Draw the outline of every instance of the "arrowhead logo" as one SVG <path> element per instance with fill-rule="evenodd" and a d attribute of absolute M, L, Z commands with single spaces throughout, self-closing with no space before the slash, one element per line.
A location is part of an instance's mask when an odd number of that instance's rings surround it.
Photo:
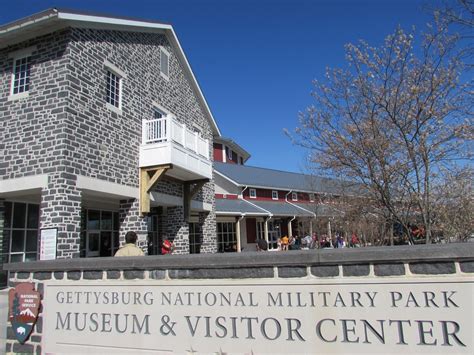
<path fill-rule="evenodd" d="M 38 317 L 39 308 L 41 303 L 40 293 L 34 290 L 34 283 L 21 283 L 14 288 L 9 290 L 9 319 L 12 325 L 16 337 L 19 342 L 23 344 L 28 338 Z"/>

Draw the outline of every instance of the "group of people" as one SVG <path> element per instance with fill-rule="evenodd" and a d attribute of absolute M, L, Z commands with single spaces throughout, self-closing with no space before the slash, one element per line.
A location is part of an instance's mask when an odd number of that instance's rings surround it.
<path fill-rule="evenodd" d="M 277 239 L 277 246 L 278 250 L 282 251 L 293 250 L 298 250 L 303 249 L 301 250 L 313 249 L 317 246 L 318 240 L 317 234 L 313 233 L 312 235 L 307 235 L 301 238 L 297 235 L 288 237 L 287 235 Z"/>
<path fill-rule="evenodd" d="M 360 247 L 360 243 L 359 239 L 354 232 L 348 241 L 341 235 L 337 233 L 332 239 L 326 235 L 322 235 L 320 239 L 317 234 L 313 233 L 312 235 L 307 235 L 301 238 L 296 235 L 288 237 L 289 236 L 285 235 L 277 240 L 277 247 L 279 251 L 296 250 L 303 250 L 314 249 L 318 247 L 318 243 L 320 248 L 335 248 L 356 247 Z"/>
<path fill-rule="evenodd" d="M 143 250 L 136 245 L 138 237 L 136 232 L 132 231 L 128 231 L 125 236 L 125 243 L 115 254 L 116 257 L 133 256 L 144 256 Z M 161 249 L 161 254 L 164 255 L 171 254 L 174 250 L 174 245 L 172 241 L 168 239 L 165 239 L 162 244 Z"/>
<path fill-rule="evenodd" d="M 333 248 L 360 247 L 360 241 L 356 234 L 354 233 L 353 233 L 348 241 L 341 235 L 337 233 L 336 234 L 333 238 L 331 238 L 326 235 L 322 236 L 321 243 L 321 248 Z"/>

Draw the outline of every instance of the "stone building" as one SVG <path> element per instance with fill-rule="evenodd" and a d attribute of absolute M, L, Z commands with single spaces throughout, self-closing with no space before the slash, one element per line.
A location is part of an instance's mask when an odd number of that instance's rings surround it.
<path fill-rule="evenodd" d="M 213 137 L 220 137 L 220 132 L 171 25 L 162 23 L 51 9 L 0 27 L 0 233 L 4 262 L 34 260 L 44 258 L 69 258 L 113 255 L 129 229 L 138 231 L 140 245 L 151 254 L 158 253 L 161 240 L 165 237 L 174 238 L 177 253 L 189 253 L 197 244 L 201 252 L 216 252 L 215 193 L 212 177 Z"/>

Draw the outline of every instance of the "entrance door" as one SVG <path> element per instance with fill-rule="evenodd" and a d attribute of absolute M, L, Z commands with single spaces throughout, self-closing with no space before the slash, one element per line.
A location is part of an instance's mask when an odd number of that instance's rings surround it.
<path fill-rule="evenodd" d="M 268 249 L 271 250 L 276 250 L 278 249 L 278 245 L 277 241 L 281 236 L 279 225 L 277 222 L 271 221 L 268 224 Z"/>
<path fill-rule="evenodd" d="M 148 218 L 148 255 L 159 255 L 161 252 L 162 238 L 161 233 L 159 233 L 159 214 L 151 214 Z"/>

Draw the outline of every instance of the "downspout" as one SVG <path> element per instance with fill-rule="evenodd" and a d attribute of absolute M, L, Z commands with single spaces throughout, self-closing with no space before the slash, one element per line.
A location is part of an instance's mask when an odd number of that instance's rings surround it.
<path fill-rule="evenodd" d="M 248 184 L 247 186 L 245 186 L 241 193 L 241 199 L 245 201 L 247 203 L 258 209 L 262 210 L 268 213 L 268 217 L 264 219 L 264 238 L 268 244 L 268 221 L 270 221 L 271 220 L 273 215 L 272 214 L 271 212 L 264 209 L 254 204 L 248 200 L 244 199 L 243 195 L 244 191 L 248 188 Z"/>
<path fill-rule="evenodd" d="M 241 192 L 242 200 L 243 198 L 243 194 L 244 192 L 248 187 L 249 186 L 245 186 L 243 190 Z"/>
<path fill-rule="evenodd" d="M 289 238 L 292 237 L 292 229 L 291 222 L 296 219 L 296 216 L 292 216 L 294 217 L 289 221 L 287 225 L 288 231 L 288 236 Z M 294 191 L 290 190 L 285 196 L 285 202 L 289 203 L 289 204 L 294 206 L 297 207 L 288 201 L 288 195 L 292 193 Z"/>
<path fill-rule="evenodd" d="M 296 219 L 296 216 L 292 216 L 294 217 L 289 221 L 287 226 L 288 228 L 288 236 L 289 238 L 293 236 L 292 229 L 292 221 Z"/>

